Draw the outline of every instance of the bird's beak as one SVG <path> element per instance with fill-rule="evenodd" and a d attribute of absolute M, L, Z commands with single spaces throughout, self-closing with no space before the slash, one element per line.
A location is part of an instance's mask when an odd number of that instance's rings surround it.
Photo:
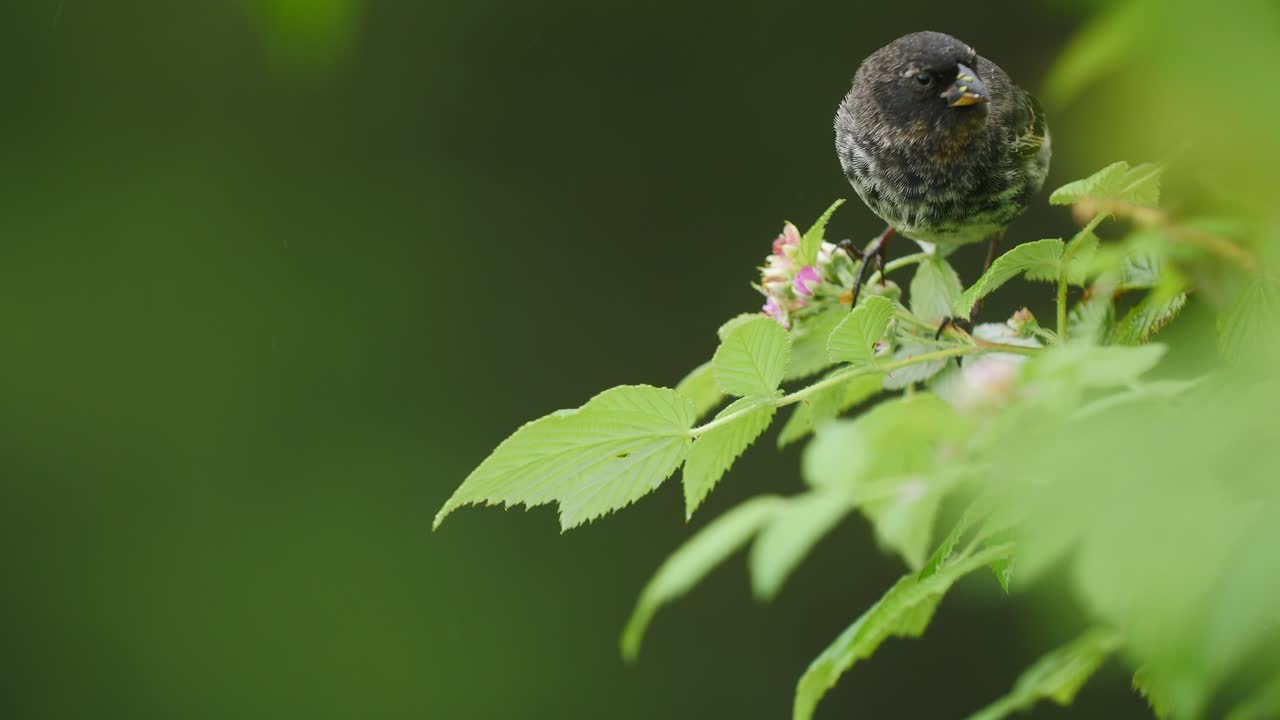
<path fill-rule="evenodd" d="M 947 102 L 949 107 L 961 107 L 988 102 L 989 98 L 987 89 L 975 71 L 961 63 L 958 67 L 958 74 L 956 79 L 941 96 Z"/>

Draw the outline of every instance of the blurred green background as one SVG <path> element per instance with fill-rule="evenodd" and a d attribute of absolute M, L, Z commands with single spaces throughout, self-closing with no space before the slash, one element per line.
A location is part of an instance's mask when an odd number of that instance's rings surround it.
<path fill-rule="evenodd" d="M 785 218 L 804 224 L 849 190 L 833 154 L 831 117 L 861 58 L 904 32 L 932 28 L 961 36 L 1033 90 L 1081 18 L 1062 4 L 655 2 L 358 3 L 354 0 L 100 3 L 9 0 L 0 11 L 0 65 L 5 69 L 0 214 L 0 326 L 4 343 L 0 422 L 4 644 L 9 658 L 0 705 L 5 717 L 778 718 L 788 714 L 795 681 L 812 657 L 901 573 L 899 562 L 877 552 L 864 523 L 851 520 L 823 543 L 770 608 L 751 600 L 742 563 L 733 562 L 656 621 L 637 667 L 618 659 L 617 636 L 639 589 L 663 557 L 690 533 L 674 483 L 626 512 L 561 536 L 553 512 L 461 511 L 433 535 L 430 518 L 470 469 L 519 424 L 623 382 L 669 385 L 711 354 L 720 321 L 762 302 L 748 285 Z M 980 576 L 947 601 L 925 639 L 893 642 L 839 685 L 822 707 L 822 717 L 943 718 L 978 708 L 1005 690 L 1022 667 L 1075 628 L 1034 627 L 1022 604 L 981 604 L 996 582 Z M 775 453 L 770 433 L 727 478 L 694 526 L 751 494 L 800 489 L 797 452 Z M 1146 717 L 1118 671 L 1088 685 L 1071 714 L 1081 717 Z M 1051 186 L 1097 168 L 1069 114 L 1051 116 L 1057 153 Z M 1041 204 L 1011 231 L 1021 241 L 1070 232 L 1068 212 Z M 835 218 L 834 235 L 867 239 L 881 228 L 856 201 Z M 994 316 L 1023 303 L 1044 307 L 1052 288 L 1024 288 L 990 304 Z M 976 277 L 980 248 L 958 256 L 966 280 Z M 1040 706 L 1036 718 L 1067 714 Z"/>

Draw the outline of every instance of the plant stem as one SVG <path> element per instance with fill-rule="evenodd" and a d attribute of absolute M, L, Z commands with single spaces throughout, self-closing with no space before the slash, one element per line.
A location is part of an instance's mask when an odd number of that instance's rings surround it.
<path fill-rule="evenodd" d="M 1032 355 L 1040 352 L 1041 348 L 1037 347 L 1026 346 L 991 342 L 983 340 L 979 338 L 974 338 L 977 345 L 981 349 L 993 352 L 999 352 L 1026 355 Z"/>
<path fill-rule="evenodd" d="M 1060 343 L 1065 343 L 1067 336 L 1067 284 L 1065 275 L 1059 279 L 1056 306 L 1056 313 L 1057 333 Z"/>
<path fill-rule="evenodd" d="M 1065 343 L 1067 339 L 1067 307 L 1068 273 L 1069 264 L 1084 237 L 1093 232 L 1100 223 L 1108 216 L 1104 213 L 1098 213 L 1093 216 L 1083 229 L 1079 231 L 1067 245 L 1063 254 L 1058 280 L 1056 313 L 1057 317 L 1057 331 L 1060 343 Z"/>
<path fill-rule="evenodd" d="M 871 274 L 865 284 L 870 285 L 881 280 L 884 275 L 902 268 L 919 263 L 930 257 L 930 253 L 919 252 L 886 263 L 882 272 L 877 271 Z"/>
<path fill-rule="evenodd" d="M 851 366 L 841 370 L 813 384 L 789 394 L 772 400 L 763 400 L 759 403 L 724 416 L 688 431 L 689 437 L 696 437 L 709 431 L 729 424 L 764 405 L 782 407 L 802 401 L 822 390 L 839 384 L 854 377 L 875 372 L 888 373 L 908 366 L 975 353 L 996 350 L 1003 352 L 1023 352 L 1034 349 L 1017 346 L 1008 346 L 994 343 L 986 346 L 968 345 L 952 347 L 918 355 L 893 362 L 871 366 Z"/>

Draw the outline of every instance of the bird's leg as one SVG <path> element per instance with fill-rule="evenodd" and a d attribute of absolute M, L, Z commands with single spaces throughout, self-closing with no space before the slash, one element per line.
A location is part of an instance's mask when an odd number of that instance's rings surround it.
<path fill-rule="evenodd" d="M 837 249 L 842 250 L 848 254 L 855 263 L 863 260 L 865 256 L 861 250 L 855 245 L 853 240 L 845 238 L 836 243 Z"/>
<path fill-rule="evenodd" d="M 983 269 L 983 275 L 991 268 L 998 253 L 998 247 L 1003 237 L 1004 232 L 1000 231 L 992 235 L 988 240 L 988 249 Z"/>
<path fill-rule="evenodd" d="M 947 328 L 952 327 L 967 332 L 971 332 L 976 322 L 976 318 L 982 307 L 982 301 L 980 298 L 972 307 L 967 319 L 951 317 L 947 317 L 942 320 L 935 335 L 935 339 L 939 338 Z M 998 253 L 998 247 L 1003 236 L 1003 231 L 993 234 L 988 240 L 988 247 L 983 269 L 983 274 L 990 270 Z"/>
<path fill-rule="evenodd" d="M 988 247 L 982 273 L 984 275 L 990 270 L 997 256 L 999 245 L 1004 233 L 1001 231 L 991 235 L 988 241 Z M 968 324 L 971 329 L 974 324 L 977 316 L 981 309 L 983 304 L 980 297 L 972 307 L 968 319 Z"/>
<path fill-rule="evenodd" d="M 883 267 L 888 243 L 895 234 L 895 230 L 891 225 L 869 244 L 864 251 L 858 251 L 853 245 L 851 241 L 843 241 L 837 246 L 846 251 L 858 263 L 853 286 L 851 292 L 851 308 L 856 307 L 858 298 L 865 278 L 867 264 L 870 258 L 875 257 L 883 280 Z"/>
<path fill-rule="evenodd" d="M 947 316 L 941 320 L 934 337 L 935 340 L 939 339 L 948 328 L 954 328 L 968 334 L 973 328 L 973 322 L 969 319 Z"/>

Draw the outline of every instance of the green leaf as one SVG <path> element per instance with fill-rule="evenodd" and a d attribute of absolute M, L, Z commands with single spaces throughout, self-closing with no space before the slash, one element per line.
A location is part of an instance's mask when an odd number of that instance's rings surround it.
<path fill-rule="evenodd" d="M 892 496 L 887 499 L 865 504 L 865 513 L 872 519 L 877 540 L 881 545 L 901 556 L 911 569 L 918 570 L 923 566 L 932 539 L 933 527 L 943 495 L 937 481 L 926 477 L 895 478 Z"/>
<path fill-rule="evenodd" d="M 809 720 L 821 699 L 837 680 L 859 660 L 870 657 L 887 638 L 894 637 L 919 637 L 928 625 L 939 602 L 954 583 L 965 575 L 1006 555 L 1010 549 L 1006 546 L 983 549 L 968 557 L 943 565 L 930 575 L 909 575 L 902 578 L 875 604 L 851 625 L 813 661 L 798 683 L 793 709 L 793 720 Z"/>
<path fill-rule="evenodd" d="M 957 439 L 966 430 L 952 407 L 936 395 L 922 391 L 909 397 L 900 397 L 884 401 L 853 419 L 833 421 L 819 428 L 815 438 L 806 449 L 803 459 L 803 475 L 810 486 L 841 489 L 858 496 L 868 482 L 886 478 L 905 478 L 929 473 L 938 462 L 938 451 L 943 444 Z"/>
<path fill-rule="evenodd" d="M 1148 294 L 1143 300 L 1129 310 L 1110 332 L 1108 338 L 1108 344 L 1127 345 L 1136 345 L 1145 343 L 1164 328 L 1181 312 L 1187 300 L 1187 294 L 1180 292 L 1169 298 L 1162 293 L 1153 292 Z"/>
<path fill-rule="evenodd" d="M 749 559 L 753 590 L 757 598 L 768 601 L 775 596 L 789 576 L 822 537 L 829 533 L 851 510 L 852 505 L 847 494 L 837 492 L 815 491 L 788 500 L 770 519 L 758 536 L 751 549 Z"/>
<path fill-rule="evenodd" d="M 566 530 L 625 506 L 656 488 L 681 465 L 692 441 L 688 432 L 694 421 L 694 404 L 674 390 L 646 386 L 623 386 L 604 391 L 577 409 L 560 411 L 524 425 L 500 444 L 466 479 L 436 515 L 433 527 L 438 527 L 449 513 L 461 506 L 478 503 L 535 506 L 557 501 L 562 528 Z"/>
<path fill-rule="evenodd" d="M 676 386 L 675 390 L 693 403 L 695 418 L 700 418 L 723 402 L 726 396 L 720 391 L 719 386 L 715 378 L 711 362 L 706 362 L 694 369 Z"/>
<path fill-rule="evenodd" d="M 950 359 L 943 358 L 924 362 L 918 362 L 900 367 L 890 372 L 884 379 L 884 389 L 889 390 L 903 389 L 910 385 L 927 381 L 942 371 L 947 365 Z M 906 343 L 897 348 L 892 355 L 892 360 L 896 362 L 907 360 L 933 351 L 937 348 L 915 343 Z"/>
<path fill-rule="evenodd" d="M 859 364 L 872 364 L 874 356 L 874 346 L 884 335 L 894 312 L 894 303 L 890 300 L 876 295 L 868 298 L 850 313 L 832 333 L 828 346 L 828 357 L 833 362 L 845 362 Z"/>
<path fill-rule="evenodd" d="M 804 477 L 811 486 L 842 491 L 860 501 L 881 545 L 901 555 L 912 568 L 922 567 L 939 505 L 951 482 L 950 466 L 942 460 L 942 449 L 957 440 L 965 430 L 951 406 L 931 393 L 918 393 L 910 397 L 885 401 L 852 420 L 833 421 L 821 427 L 804 454 Z"/>
<path fill-rule="evenodd" d="M 1256 692 L 1230 712 L 1225 720 L 1264 720 L 1273 719 L 1280 716 L 1280 673 L 1268 679 Z M 1165 718 L 1157 710 L 1157 715 L 1161 720 Z M 1137 687 L 1137 675 L 1134 676 L 1135 688 Z"/>
<path fill-rule="evenodd" d="M 981 518 L 982 512 L 978 502 L 972 502 L 966 509 L 947 535 L 931 555 L 922 568 L 916 575 L 917 580 L 923 580 L 935 574 L 948 565 L 954 557 L 960 541 L 973 525 Z"/>
<path fill-rule="evenodd" d="M 1159 684 L 1147 666 L 1137 668 L 1132 678 L 1132 686 L 1147 702 L 1154 716 L 1159 720 L 1167 720 L 1170 716 L 1169 704 Z M 1228 720 L 1244 720 L 1244 718 L 1236 718 L 1229 716 Z"/>
<path fill-rule="evenodd" d="M 1218 320 L 1218 345 L 1220 356 L 1230 364 L 1249 363 L 1267 366 L 1277 350 L 1277 329 L 1280 325 L 1280 282 L 1260 273 L 1245 287 Z"/>
<path fill-rule="evenodd" d="M 1120 645 L 1120 639 L 1114 631 L 1094 628 L 1070 643 L 1042 657 L 1021 674 L 1011 692 L 976 714 L 970 716 L 970 720 L 999 720 L 1013 713 L 1029 710 L 1038 700 L 1049 699 L 1062 706 L 1069 705 L 1085 682 Z"/>
<path fill-rule="evenodd" d="M 790 340 L 785 330 L 771 319 L 761 315 L 738 323 L 726 333 L 712 360 L 714 374 L 722 390 L 727 394 L 763 398 L 773 398 L 783 378 L 789 360 Z"/>
<path fill-rule="evenodd" d="M 797 266 L 815 265 L 822 245 L 825 240 L 825 229 L 834 212 L 844 203 L 845 199 L 839 199 L 832 204 L 803 236 L 799 251 L 796 257 Z"/>
<path fill-rule="evenodd" d="M 1068 205 L 1087 200 L 1121 201 L 1149 206 L 1157 205 L 1160 194 L 1160 181 L 1163 171 L 1163 166 L 1148 163 L 1130 167 L 1128 163 L 1121 161 L 1110 165 L 1087 178 L 1066 184 L 1051 194 L 1050 203 L 1057 205 Z"/>
<path fill-rule="evenodd" d="M 828 341 L 832 331 L 850 314 L 846 306 L 835 306 L 800 321 L 792 332 L 792 345 L 791 358 L 784 379 L 789 381 L 809 377 L 832 365 L 827 353 Z"/>
<path fill-rule="evenodd" d="M 1164 169 L 1163 165 L 1151 163 L 1141 163 L 1129 169 L 1122 181 L 1120 190 L 1117 199 L 1145 206 L 1156 206 L 1159 202 L 1161 190 L 1161 180 Z"/>
<path fill-rule="evenodd" d="M 684 467 L 683 477 L 686 505 L 686 517 L 691 517 L 693 513 L 736 459 L 767 429 L 777 408 L 771 403 L 751 398 L 742 398 L 729 405 L 716 416 L 717 421 L 743 412 L 732 420 L 704 432 L 695 439 Z"/>
<path fill-rule="evenodd" d="M 1046 239 L 1019 245 L 998 257 L 978 281 L 961 295 L 952 305 L 952 315 L 966 318 L 977 301 L 993 292 L 1009 280 L 1021 274 L 1026 274 L 1028 279 L 1053 282 L 1058 281 L 1065 245 L 1061 239 Z"/>
<path fill-rule="evenodd" d="M 714 568 L 747 543 L 750 539 L 781 507 L 783 499 L 773 496 L 762 496 L 748 500 L 717 518 L 705 527 L 667 558 L 643 590 L 622 634 L 621 647 L 622 655 L 630 662 L 637 657 L 645 631 L 657 610 L 684 595 Z"/>
<path fill-rule="evenodd" d="M 1083 298 L 1070 310 L 1067 327 L 1067 336 L 1072 343 L 1083 343 L 1092 344 L 1101 342 L 1103 336 L 1114 330 L 1115 318 L 1114 302 L 1110 293 L 1099 293 Z"/>
<path fill-rule="evenodd" d="M 1054 191 L 1049 198 L 1052 205 L 1070 205 L 1084 200 L 1110 198 L 1119 193 L 1125 177 L 1130 169 L 1127 162 L 1121 161 L 1112 164 L 1086 178 L 1068 183 Z"/>
<path fill-rule="evenodd" d="M 1063 255 L 1065 262 L 1065 271 L 1067 282 L 1072 285 L 1083 286 L 1091 276 L 1094 270 L 1096 258 L 1100 243 L 1099 239 L 1092 231 L 1088 232 L 1081 231 L 1067 245 Z M 1047 281 L 1052 281 L 1056 278 L 1044 278 L 1038 278 Z"/>
<path fill-rule="evenodd" d="M 1006 594 L 1010 592 L 1010 584 L 1012 579 L 1013 557 L 1012 556 L 995 561 L 991 566 L 992 571 Z"/>
<path fill-rule="evenodd" d="M 1025 366 L 1024 378 L 1071 377 L 1079 386 L 1096 388 L 1123 387 L 1133 384 L 1138 378 L 1156 365 L 1166 352 L 1166 345 L 1152 344 L 1134 347 L 1118 346 L 1101 346 L 1071 343 L 1048 348 L 1034 356 Z"/>
<path fill-rule="evenodd" d="M 722 343 L 734 330 L 745 324 L 761 318 L 768 317 L 758 312 L 756 313 L 741 313 L 724 322 L 717 330 L 717 336 Z"/>
<path fill-rule="evenodd" d="M 936 323 L 952 315 L 952 307 L 963 291 L 960 279 L 949 263 L 939 255 L 933 255 L 918 265 L 910 285 L 910 311 L 924 322 Z"/>
<path fill-rule="evenodd" d="M 1120 265 L 1117 287 L 1127 290 L 1154 288 L 1162 278 L 1162 262 L 1160 256 L 1153 252 L 1126 252 Z"/>
<path fill-rule="evenodd" d="M 835 418 L 840 413 L 861 403 L 879 393 L 883 386 L 883 379 L 879 374 L 865 375 L 856 375 L 845 382 L 820 391 L 807 401 L 797 404 L 787 422 L 783 427 L 778 438 L 778 447 L 781 449 L 813 432 L 815 428 Z"/>

